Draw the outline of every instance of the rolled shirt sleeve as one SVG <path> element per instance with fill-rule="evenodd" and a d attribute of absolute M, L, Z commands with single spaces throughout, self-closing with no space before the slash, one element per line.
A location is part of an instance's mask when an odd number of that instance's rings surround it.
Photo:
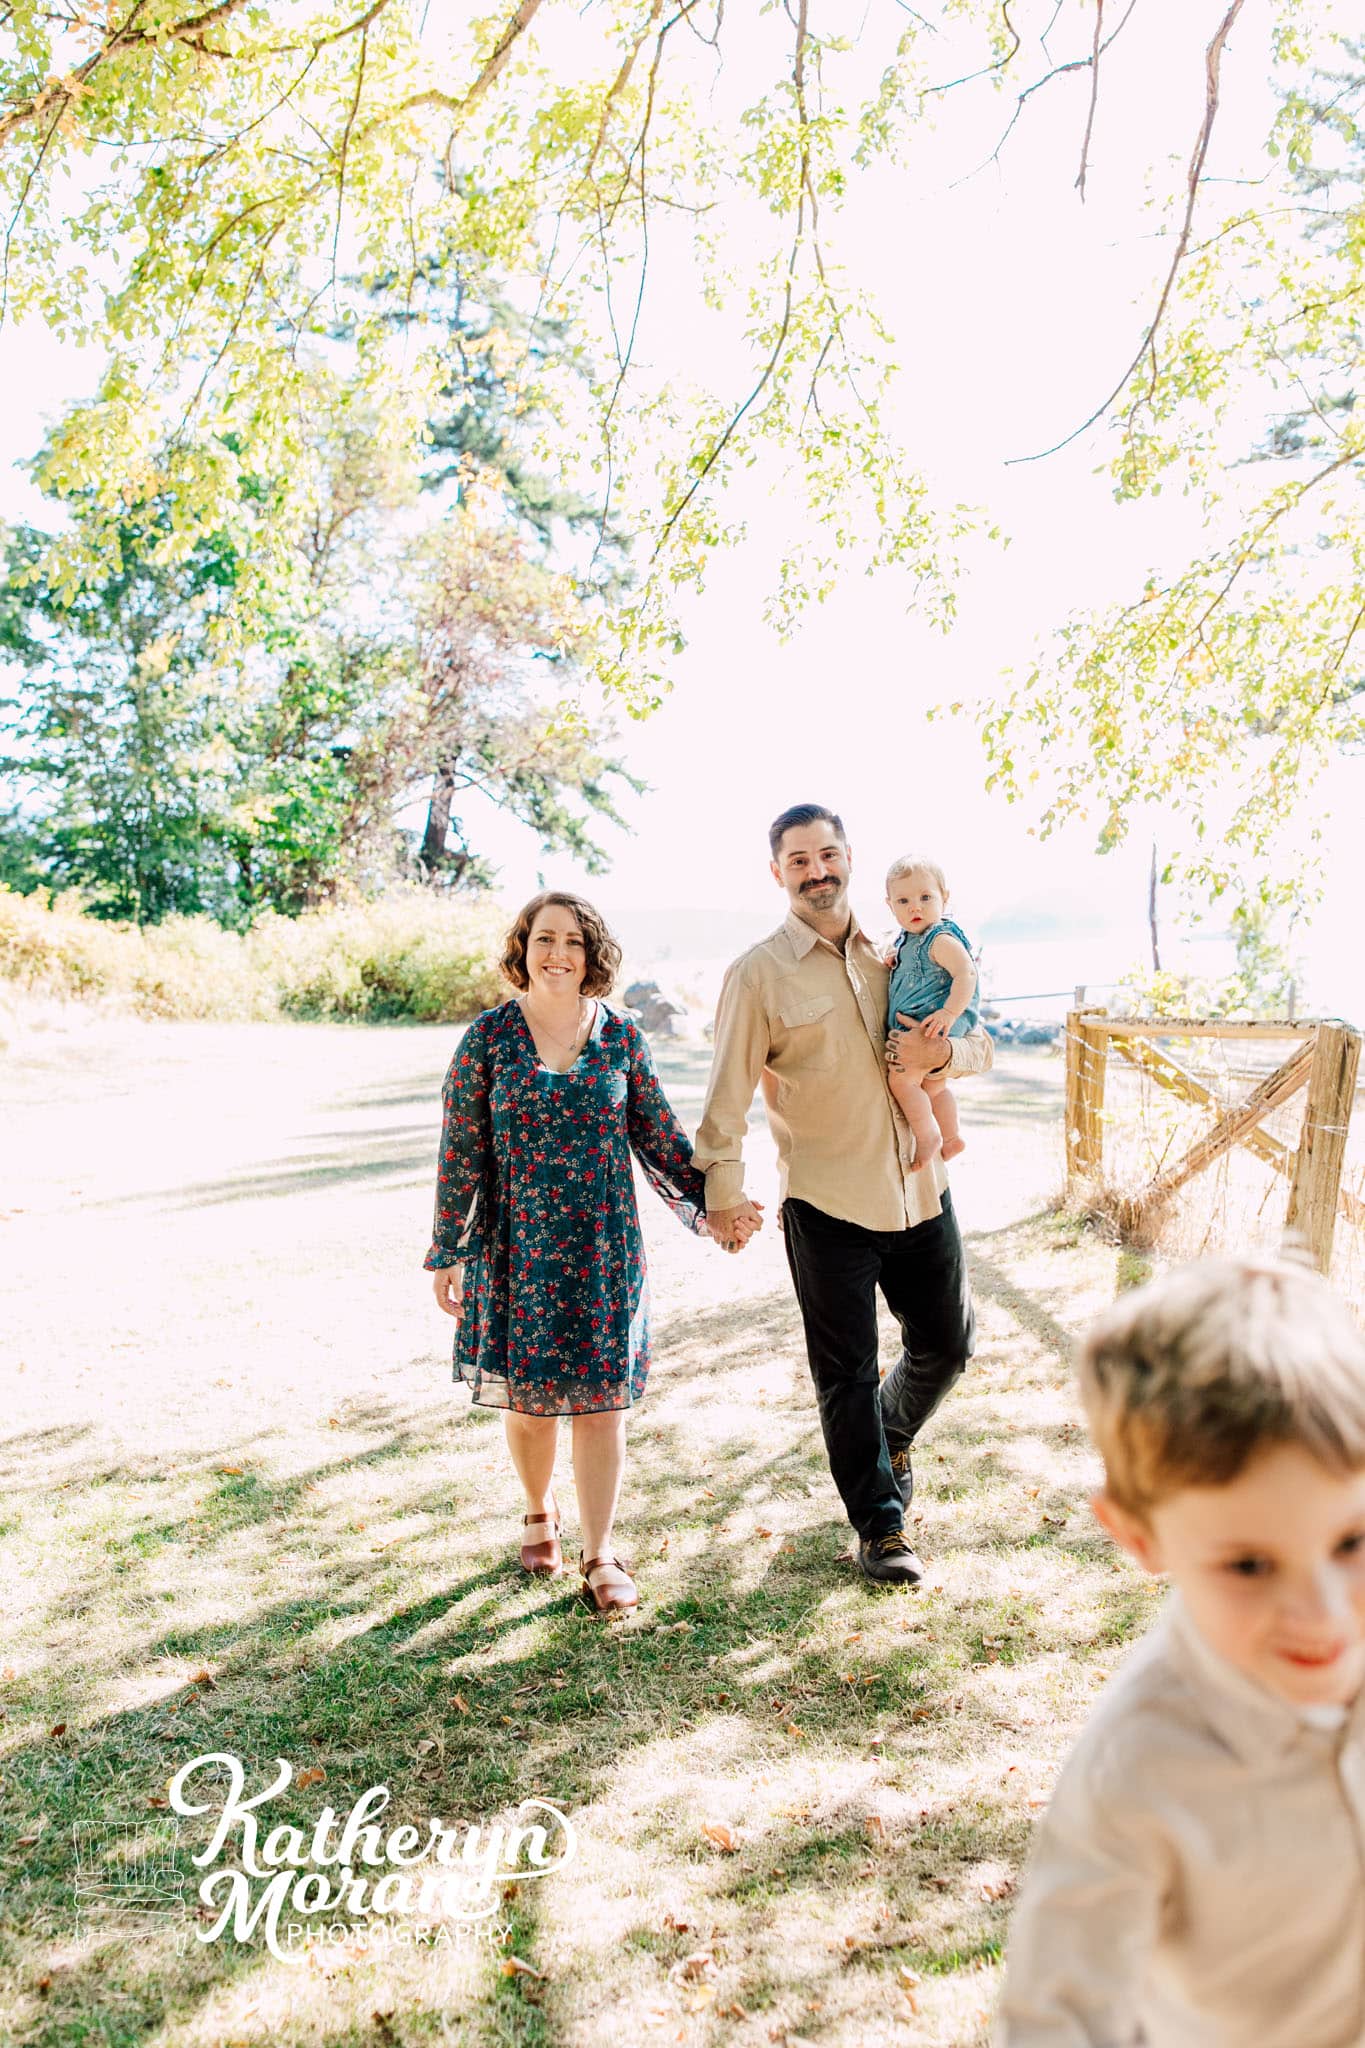
<path fill-rule="evenodd" d="M 963 1075 L 977 1075 L 990 1071 L 994 1063 L 993 1042 L 984 1027 L 978 1025 L 960 1036 L 950 1040 L 951 1058 L 947 1068 L 942 1070 L 950 1076 Z"/>

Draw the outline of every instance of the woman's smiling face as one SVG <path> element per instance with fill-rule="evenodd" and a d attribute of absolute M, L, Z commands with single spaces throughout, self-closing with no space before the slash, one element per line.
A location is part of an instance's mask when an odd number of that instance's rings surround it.
<path fill-rule="evenodd" d="M 545 905 L 536 913 L 526 944 L 526 968 L 530 989 L 543 994 L 559 997 L 580 992 L 587 968 L 586 946 L 581 927 L 572 912 L 561 905 Z"/>

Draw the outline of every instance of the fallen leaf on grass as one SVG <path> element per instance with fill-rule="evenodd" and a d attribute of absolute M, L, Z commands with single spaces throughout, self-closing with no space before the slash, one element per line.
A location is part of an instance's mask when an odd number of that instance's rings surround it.
<path fill-rule="evenodd" d="M 670 1980 L 677 1982 L 695 1981 L 714 1974 L 716 1967 L 714 1955 L 708 1951 L 700 1951 L 681 1959 L 672 1966 L 669 1972 Z"/>
<path fill-rule="evenodd" d="M 168 1799 L 162 1796 L 157 1796 L 149 1796 L 146 1803 L 150 1808 L 157 1809 L 166 1809 L 169 1805 Z"/>
<path fill-rule="evenodd" d="M 771 1528 L 761 1526 L 756 1528 L 755 1532 L 758 1537 L 764 1539 L 770 1539 L 774 1533 Z"/>
<path fill-rule="evenodd" d="M 525 1975 L 540 1979 L 545 1978 L 543 1972 L 516 1956 L 510 1956 L 502 1960 L 500 1967 L 501 1974 L 508 1977 L 515 1977 Z"/>
<path fill-rule="evenodd" d="M 453 1705 L 462 1713 L 468 1715 L 471 1710 L 467 1702 L 461 1693 L 456 1693 L 453 1697 Z"/>
<path fill-rule="evenodd" d="M 416 1743 L 416 1752 L 420 1755 L 428 1755 L 437 1749 L 437 1743 L 434 1738 L 424 1738 Z"/>
<path fill-rule="evenodd" d="M 664 1929 L 680 1935 L 695 1931 L 693 1923 L 678 1920 L 671 1913 L 665 1915 L 662 1924 Z"/>
<path fill-rule="evenodd" d="M 17 1837 L 17 1845 L 24 1847 L 36 1845 L 39 1840 L 42 1831 L 41 1828 L 36 1831 Z"/>
<path fill-rule="evenodd" d="M 703 1824 L 701 1831 L 706 1838 L 726 1854 L 735 1853 L 740 1847 L 739 1841 L 733 1829 L 724 1823 L 709 1822 Z"/>
<path fill-rule="evenodd" d="M 237 1465 L 221 1465 L 217 1469 L 220 1474 L 228 1476 L 244 1476 L 244 1468 Z"/>
<path fill-rule="evenodd" d="M 216 1689 L 216 1680 L 206 1667 L 198 1671 L 189 1682 L 191 1686 L 205 1686 L 211 1689 Z"/>
<path fill-rule="evenodd" d="M 36 1988 L 40 1995 L 46 1995 L 50 1990 L 52 1980 L 50 1975 L 43 1975 L 37 1980 Z"/>
<path fill-rule="evenodd" d="M 310 1767 L 298 1773 L 295 1781 L 296 1789 L 302 1790 L 325 1781 L 326 1775 L 325 1770 L 319 1767 Z"/>
<path fill-rule="evenodd" d="M 68 1723 L 60 1722 L 51 1727 L 48 1732 L 50 1738 L 57 1738 L 63 1735 L 66 1731 Z"/>
<path fill-rule="evenodd" d="M 1015 1877 L 1000 1863 L 986 1863 L 978 1866 L 971 1874 L 980 1897 L 987 1902 L 998 1902 L 1010 1896 L 1015 1891 Z"/>
<path fill-rule="evenodd" d="M 865 1832 L 870 1841 L 879 1844 L 884 1843 L 887 1839 L 886 1823 L 880 1814 L 871 1814 L 866 1817 L 864 1824 Z"/>

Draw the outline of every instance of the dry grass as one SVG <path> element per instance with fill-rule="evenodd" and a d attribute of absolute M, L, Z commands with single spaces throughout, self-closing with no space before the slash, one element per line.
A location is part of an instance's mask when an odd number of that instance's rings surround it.
<path fill-rule="evenodd" d="M 0 1733 L 0 2027 L 29 2048 L 456 2042 L 467 2048 L 596 2048 L 601 2043 L 983 2044 L 1014 1877 L 1067 1740 L 1120 1650 L 1149 1614 L 1149 1589 L 1097 1537 L 1083 1502 L 1094 1473 L 1066 1380 L 1068 1338 L 1115 1290 L 1116 1251 L 1043 1209 L 1060 1135 L 1058 1066 L 1016 1055 L 963 1099 L 970 1149 L 953 1177 L 972 1248 L 981 1331 L 978 1358 L 918 1455 L 917 1536 L 930 1570 L 920 1595 L 873 1593 L 859 1579 L 819 1443 L 793 1305 L 775 1233 L 734 1261 L 690 1240 L 656 1203 L 645 1209 L 661 1347 L 648 1398 L 634 1419 L 621 1537 L 637 1563 L 645 1604 L 631 1623 L 604 1630 L 559 1587 L 527 1583 L 511 1562 L 517 1513 L 497 1422 L 452 1391 L 421 1258 L 446 1030 L 113 1025 L 92 1019 L 39 1033 L 0 1083 L 14 1160 L 0 1297 L 15 1374 L 6 1423 L 3 1581 L 10 1610 Z M 327 1774 L 271 1811 L 310 1830 L 325 1800 L 342 1812 L 372 1783 L 392 1788 L 391 1818 L 494 1819 L 534 1792 L 571 1812 L 581 1848 L 571 1869 L 504 1902 L 505 1941 L 377 1952 L 316 1946 L 292 1969 L 253 1943 L 177 1944 L 180 1915 L 133 1922 L 73 1914 L 73 1828 L 123 1821 L 165 1831 L 159 1800 L 179 1763 L 214 1749 L 240 1755 L 255 1789 L 278 1756 Z M 705 1055 L 666 1055 L 668 1086 L 684 1117 L 695 1118 Z M 188 1821 L 176 1857 L 193 1884 Z M 512 1954 L 541 1974 L 503 1974 Z M 757 1183 L 772 1175 L 760 1133 Z"/>

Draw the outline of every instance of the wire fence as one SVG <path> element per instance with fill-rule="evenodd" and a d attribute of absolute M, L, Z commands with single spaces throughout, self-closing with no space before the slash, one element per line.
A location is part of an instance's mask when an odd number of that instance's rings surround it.
<path fill-rule="evenodd" d="M 1181 1038 L 1176 1033 L 1156 1041 L 1213 1100 L 1203 1105 L 1184 1101 L 1112 1049 L 1107 1056 L 1103 1113 L 1103 1169 L 1095 1194 L 1097 1215 L 1117 1212 L 1184 1156 L 1217 1116 L 1241 1102 L 1283 1062 L 1290 1048 L 1288 1039 Z M 1290 1180 L 1284 1173 L 1236 1142 L 1176 1192 L 1163 1221 L 1156 1247 L 1163 1259 L 1179 1260 L 1240 1251 L 1275 1251 L 1282 1246 Z M 1333 1248 L 1333 1279 L 1359 1309 L 1365 1310 L 1365 1230 L 1338 1212 Z M 1356 1094 L 1357 1110 L 1348 1127 L 1342 1188 L 1365 1202 L 1365 1085 Z M 1301 1138 L 1306 1096 L 1301 1090 L 1265 1117 L 1259 1128 L 1293 1154 Z"/>

